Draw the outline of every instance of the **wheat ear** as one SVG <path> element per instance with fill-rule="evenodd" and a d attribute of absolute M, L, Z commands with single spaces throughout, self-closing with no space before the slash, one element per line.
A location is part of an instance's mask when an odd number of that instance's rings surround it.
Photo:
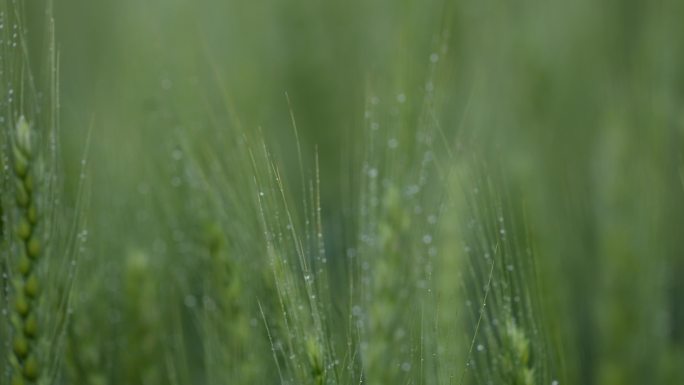
<path fill-rule="evenodd" d="M 39 280 L 37 276 L 36 264 L 41 251 L 41 244 L 37 231 L 37 214 L 36 201 L 34 197 L 34 178 L 32 167 L 33 150 L 32 146 L 31 129 L 25 118 L 21 116 L 17 122 L 15 135 L 12 147 L 15 184 L 15 197 L 19 212 L 16 231 L 19 246 L 14 261 L 16 268 L 14 299 L 12 322 L 14 329 L 13 351 L 14 353 L 12 365 L 14 369 L 12 377 L 12 385 L 20 385 L 33 383 L 38 379 L 39 371 L 39 364 L 35 349 L 36 341 L 39 332 L 36 310 L 36 305 L 39 293 Z"/>

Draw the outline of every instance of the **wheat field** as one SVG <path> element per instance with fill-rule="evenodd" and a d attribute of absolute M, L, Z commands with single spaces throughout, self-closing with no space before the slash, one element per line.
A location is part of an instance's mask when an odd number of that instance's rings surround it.
<path fill-rule="evenodd" d="M 684 384 L 684 25 L 684 1 L 386 0 L 89 0 L 0 0 L 0 385 L 262 385 L 571 385 Z"/>

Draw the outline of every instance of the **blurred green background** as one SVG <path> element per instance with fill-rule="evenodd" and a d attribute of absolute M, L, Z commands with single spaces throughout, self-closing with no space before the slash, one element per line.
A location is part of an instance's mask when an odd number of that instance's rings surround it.
<path fill-rule="evenodd" d="M 186 163 L 211 164 L 212 157 L 224 159 L 223 180 L 204 181 L 234 204 L 225 215 L 236 218 L 235 229 L 228 229 L 222 216 L 217 232 L 240 231 L 240 221 L 252 214 L 240 212 L 240 202 L 251 202 L 238 184 L 252 183 L 250 157 L 241 155 L 241 135 L 253 143 L 262 132 L 297 203 L 308 197 L 308 186 L 299 179 L 311 177 L 318 156 L 323 230 L 329 259 L 343 261 L 364 220 L 354 216 L 363 203 L 361 179 L 376 155 L 381 173 L 401 185 L 422 158 L 419 132 L 428 125 L 436 134 L 431 140 L 442 175 L 422 187 L 437 194 L 448 184 L 449 168 L 474 170 L 483 181 L 492 180 L 523 209 L 540 272 L 538 291 L 547 317 L 549 339 L 559 353 L 554 365 L 562 384 L 684 384 L 684 188 L 684 106 L 684 2 L 675 0 L 538 1 L 328 0 L 145 0 L 60 0 L 53 6 L 59 52 L 61 153 L 65 161 L 65 187 L 75 192 L 87 137 L 91 141 L 86 157 L 90 192 L 88 245 L 81 264 L 82 276 L 103 277 L 103 281 L 84 283 L 83 313 L 100 315 L 105 324 L 122 317 L 142 330 L 124 332 L 114 323 L 96 336 L 94 367 L 117 366 L 131 370 L 113 383 L 165 383 L 152 375 L 140 380 L 141 369 L 121 361 L 150 360 L 149 367 L 167 358 L 151 340 L 141 349 L 109 346 L 126 332 L 135 346 L 137 335 L 165 340 L 179 330 L 163 331 L 176 302 L 189 300 L 185 293 L 199 290 L 205 280 L 189 255 L 177 247 L 179 237 L 211 233 L 213 198 L 193 199 L 192 174 Z M 242 381 L 277 381 L 267 339 L 251 347 L 265 350 L 267 375 L 244 376 Z M 29 38 L 41 35 L 43 4 L 28 2 Z M 205 347 L 191 342 L 201 327 L 181 329 L 187 354 Z M 253 298 L 265 295 L 251 292 L 244 323 L 262 322 Z M 396 139 L 400 156 L 381 158 L 372 148 L 392 146 Z M 290 112 L 296 121 L 305 172 L 302 177 Z M 143 286 L 130 288 L 132 298 L 121 295 L 130 279 Z M 113 353 L 117 349 L 139 351 L 131 357 Z M 369 141 L 369 132 L 376 130 L 381 141 Z M 268 285 L 259 283 L 253 291 L 269 290 Z M 255 221 L 241 226 L 259 231 Z M 135 259 L 136 253 L 161 257 Z"/>

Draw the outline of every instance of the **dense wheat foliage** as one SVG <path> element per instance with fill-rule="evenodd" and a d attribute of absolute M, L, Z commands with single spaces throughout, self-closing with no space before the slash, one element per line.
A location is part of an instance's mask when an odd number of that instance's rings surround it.
<path fill-rule="evenodd" d="M 0 0 L 0 385 L 167 385 L 270 384 L 293 385 L 627 385 L 684 383 L 684 26 L 684 3 L 677 0 L 642 1 L 364 0 L 148 0 Z"/>

